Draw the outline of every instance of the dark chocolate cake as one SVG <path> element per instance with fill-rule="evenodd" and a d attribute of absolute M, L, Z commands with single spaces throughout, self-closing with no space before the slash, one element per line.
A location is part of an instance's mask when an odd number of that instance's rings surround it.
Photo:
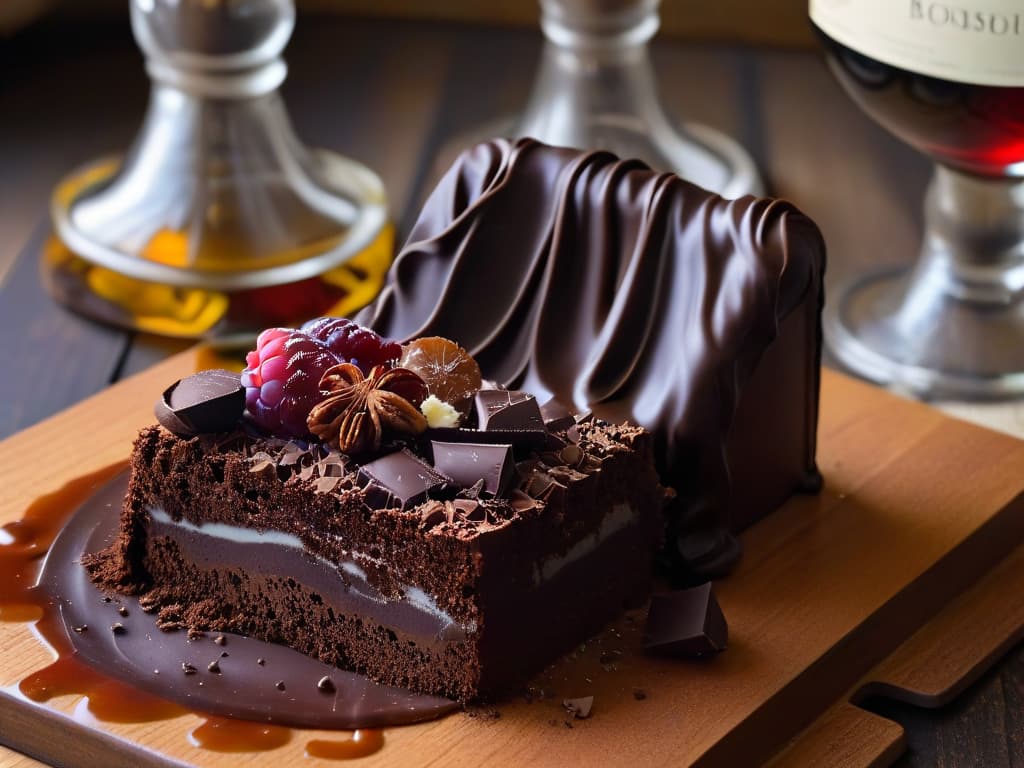
<path fill-rule="evenodd" d="M 422 371 L 428 386 L 405 404 L 443 394 L 461 405 L 457 425 L 403 429 L 372 395 L 355 403 L 356 416 L 368 413 L 382 421 L 376 445 L 362 432 L 355 455 L 338 450 L 346 441 L 345 419 L 353 423 L 351 406 L 338 415 L 326 395 L 310 413 L 308 425 L 327 439 L 261 435 L 260 423 L 288 431 L 281 413 L 252 417 L 263 405 L 250 403 L 250 414 L 232 431 L 207 432 L 207 422 L 224 429 L 223 409 L 241 412 L 239 380 L 221 371 L 186 379 L 167 392 L 156 408 L 162 424 L 142 431 L 132 451 L 130 483 L 117 539 L 108 549 L 84 559 L 95 581 L 107 588 L 140 594 L 165 629 L 228 631 L 284 644 L 331 664 L 363 673 L 379 682 L 467 701 L 513 688 L 650 593 L 653 553 L 662 535 L 664 494 L 654 467 L 650 436 L 640 427 L 611 425 L 587 416 L 578 420 L 555 408 L 544 413 L 530 395 L 485 389 L 468 402 L 452 396 L 451 355 L 442 354 L 442 375 L 433 375 L 406 347 L 406 362 Z M 324 372 L 320 388 L 345 400 L 353 387 L 334 384 L 343 375 L 377 393 L 408 388 L 409 370 L 395 367 L 363 376 L 344 363 Z M 271 338 L 255 371 L 273 372 L 276 346 Z M 282 353 L 291 364 L 302 341 L 294 331 Z M 247 380 L 272 402 L 268 382 L 250 371 Z"/>

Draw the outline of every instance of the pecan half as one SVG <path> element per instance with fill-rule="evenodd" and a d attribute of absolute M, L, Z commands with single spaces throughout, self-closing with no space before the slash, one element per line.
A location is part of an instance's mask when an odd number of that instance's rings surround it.
<path fill-rule="evenodd" d="M 384 434 L 415 435 L 427 429 L 427 421 L 418 408 L 427 395 L 427 387 L 418 375 L 407 369 L 375 366 L 366 377 L 358 367 L 350 363 L 343 363 L 326 370 L 320 382 L 320 389 L 330 394 L 312 409 L 307 419 L 307 426 L 316 437 L 348 454 L 368 453 L 379 450 Z"/>

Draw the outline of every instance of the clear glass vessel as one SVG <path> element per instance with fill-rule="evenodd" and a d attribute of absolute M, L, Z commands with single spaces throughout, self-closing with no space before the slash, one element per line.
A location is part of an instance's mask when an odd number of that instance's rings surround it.
<path fill-rule="evenodd" d="M 549 144 L 587 149 L 607 149 L 624 158 L 639 158 L 658 170 L 669 170 L 697 184 L 731 198 L 764 191 L 753 159 L 737 142 L 713 128 L 693 123 L 673 124 L 661 103 L 647 44 L 659 29 L 659 0 L 540 0 L 541 12 L 540 26 L 546 38 L 538 70 L 526 107 L 518 117 L 495 122 L 456 140 L 441 155 L 453 159 L 458 149 L 490 136 L 531 137 Z"/>
<path fill-rule="evenodd" d="M 44 255 L 44 274 L 51 293 L 74 309 L 107 322 L 173 336 L 222 337 L 327 312 L 351 312 L 374 297 L 391 258 L 391 235 L 381 179 L 363 165 L 329 151 L 306 148 L 294 134 L 278 89 L 287 74 L 281 54 L 296 22 L 293 0 L 131 0 L 131 21 L 152 82 L 150 103 L 139 135 L 124 157 L 100 159 L 76 171 L 58 185 L 52 201 L 52 217 L 59 240 L 49 244 Z"/>

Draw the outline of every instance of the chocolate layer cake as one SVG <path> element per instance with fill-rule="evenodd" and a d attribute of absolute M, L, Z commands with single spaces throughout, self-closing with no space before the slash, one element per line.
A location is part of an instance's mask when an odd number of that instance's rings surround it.
<path fill-rule="evenodd" d="M 548 413 L 547 427 L 535 400 L 519 393 L 483 392 L 477 398 L 479 430 L 463 426 L 437 427 L 381 446 L 358 460 L 325 442 L 260 436 L 249 419 L 234 431 L 205 434 L 194 401 L 212 397 L 205 389 L 198 397 L 161 400 L 161 420 L 182 434 L 157 426 L 142 431 L 132 450 L 130 482 L 117 541 L 108 549 L 84 560 L 94 579 L 109 589 L 139 593 L 166 629 L 231 631 L 289 646 L 336 666 L 361 672 L 377 681 L 465 701 L 507 690 L 601 628 L 628 604 L 641 602 L 649 594 L 653 553 L 661 536 L 663 492 L 654 469 L 650 437 L 643 429 Z"/>

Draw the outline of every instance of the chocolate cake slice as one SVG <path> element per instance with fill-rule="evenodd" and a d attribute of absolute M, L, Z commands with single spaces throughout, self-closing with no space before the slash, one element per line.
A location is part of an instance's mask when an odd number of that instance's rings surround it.
<path fill-rule="evenodd" d="M 326 441 L 260 435 L 249 415 L 233 432 L 206 433 L 197 421 L 194 398 L 182 398 L 192 410 L 175 414 L 173 387 L 157 407 L 163 424 L 143 430 L 132 449 L 130 481 L 117 539 L 108 549 L 83 559 L 94 580 L 109 589 L 138 593 L 164 629 L 230 631 L 286 645 L 331 664 L 363 673 L 378 682 L 467 701 L 509 690 L 594 633 L 629 605 L 644 601 L 650 590 L 653 554 L 663 533 L 663 495 L 654 466 L 650 436 L 641 428 L 562 416 L 545 427 L 535 400 L 520 393 L 507 393 L 508 413 L 493 415 L 494 429 L 475 429 L 471 413 L 462 424 L 385 438 L 379 447 L 357 458 Z M 494 413 L 492 392 L 479 399 Z M 233 395 L 213 393 L 226 403 Z"/>

